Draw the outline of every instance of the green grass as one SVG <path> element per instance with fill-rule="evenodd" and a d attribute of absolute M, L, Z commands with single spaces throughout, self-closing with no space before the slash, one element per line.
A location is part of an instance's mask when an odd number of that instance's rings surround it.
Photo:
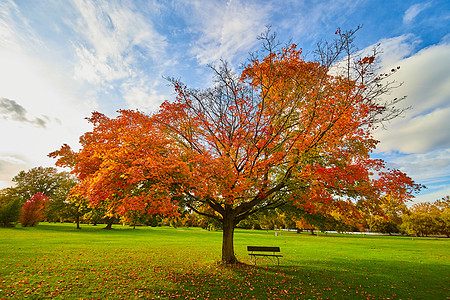
<path fill-rule="evenodd" d="M 256 266 L 246 265 L 225 268 L 219 265 L 221 246 L 221 232 L 210 232 L 195 228 L 155 228 L 139 227 L 134 230 L 129 227 L 115 226 L 111 232 L 97 227 L 84 225 L 82 230 L 76 230 L 74 224 L 54 224 L 42 223 L 34 228 L 0 228 L 0 299 L 135 299 L 170 298 L 193 299 L 344 299 L 450 299 L 450 239 L 377 236 L 335 235 L 313 235 L 282 232 L 275 236 L 274 231 L 237 230 L 235 234 L 235 248 L 237 257 L 243 262 L 250 263 L 246 250 L 246 245 L 280 246 L 283 256 L 280 267 L 273 264 L 271 260 L 264 260 Z"/>

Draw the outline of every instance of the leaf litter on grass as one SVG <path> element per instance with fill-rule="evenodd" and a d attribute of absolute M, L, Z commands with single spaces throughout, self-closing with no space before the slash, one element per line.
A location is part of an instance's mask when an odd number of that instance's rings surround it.
<path fill-rule="evenodd" d="M 445 244 L 433 252 L 431 259 L 425 247 L 436 247 L 435 241 L 423 243 L 424 250 L 413 248 L 411 252 L 404 240 L 389 240 L 395 252 L 387 246 L 379 244 L 388 240 L 384 238 L 375 240 L 306 237 L 301 235 L 283 235 L 285 256 L 280 267 L 267 262 L 257 266 L 241 264 L 230 268 L 214 263 L 220 259 L 220 233 L 201 232 L 192 228 L 183 232 L 165 228 L 150 231 L 144 229 L 134 231 L 120 230 L 106 233 L 102 231 L 78 233 L 74 230 L 71 242 L 49 243 L 23 240 L 13 241 L 0 245 L 0 299 L 18 299 L 27 297 L 33 299 L 147 299 L 168 298 L 239 299 L 271 299 L 330 299 L 346 297 L 354 299 L 389 299 L 427 298 L 444 299 L 449 293 L 445 271 L 450 266 Z M 246 231 L 238 231 L 237 254 L 241 261 L 248 262 L 245 249 L 241 244 L 251 242 L 245 237 Z M 273 235 L 254 233 L 254 239 L 269 244 L 273 243 Z M 364 247 L 369 248 L 375 243 L 386 251 L 364 252 Z M 55 237 L 64 242 L 64 230 L 60 230 Z M 55 234 L 56 231 L 47 230 L 46 234 Z"/>

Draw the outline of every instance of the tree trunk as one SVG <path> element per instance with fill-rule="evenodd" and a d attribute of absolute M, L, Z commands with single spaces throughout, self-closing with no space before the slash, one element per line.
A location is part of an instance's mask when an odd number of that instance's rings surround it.
<path fill-rule="evenodd" d="M 222 255 L 222 263 L 227 264 L 235 264 L 238 262 L 235 256 L 234 249 L 234 239 L 235 219 L 233 218 L 224 218 L 223 223 L 223 232 Z"/>
<path fill-rule="evenodd" d="M 107 226 L 103 229 L 110 230 L 112 229 L 113 221 L 114 223 L 114 218 L 110 218 L 107 222 Z"/>
<path fill-rule="evenodd" d="M 76 217 L 77 229 L 81 229 L 80 224 L 80 213 L 77 211 Z"/>

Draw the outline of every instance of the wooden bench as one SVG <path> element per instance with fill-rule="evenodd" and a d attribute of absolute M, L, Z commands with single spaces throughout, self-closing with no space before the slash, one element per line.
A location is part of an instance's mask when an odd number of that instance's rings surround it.
<path fill-rule="evenodd" d="M 275 247 L 255 246 L 247 246 L 247 251 L 252 253 L 248 253 L 250 256 L 252 262 L 252 258 L 254 259 L 254 263 L 256 266 L 257 258 L 258 257 L 272 257 L 273 262 L 275 263 L 275 257 L 277 260 L 279 266 L 279 258 L 283 256 L 280 254 L 275 254 L 280 252 L 280 248 L 279 247 Z M 267 252 L 272 252 L 272 254 L 267 254 Z M 261 253 L 261 252 L 265 252 L 266 253 Z"/>

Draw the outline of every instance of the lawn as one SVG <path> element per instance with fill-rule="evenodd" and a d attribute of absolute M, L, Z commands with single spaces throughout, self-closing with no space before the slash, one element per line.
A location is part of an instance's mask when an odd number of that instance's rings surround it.
<path fill-rule="evenodd" d="M 137 298 L 223 299 L 450 299 L 450 239 L 347 235 L 313 235 L 278 231 L 277 237 L 272 231 L 237 230 L 235 234 L 235 249 L 237 257 L 244 263 L 250 263 L 246 250 L 246 245 L 280 246 L 283 256 L 280 266 L 274 265 L 271 260 L 263 261 L 256 266 L 244 265 L 233 267 L 223 267 L 216 262 L 220 260 L 221 232 L 204 231 L 198 228 L 140 227 L 134 229 L 117 225 L 110 231 L 102 230 L 100 226 L 82 226 L 83 230 L 76 230 L 74 224 L 54 224 L 42 223 L 33 228 L 0 228 L 0 299 L 133 299 Z"/>

